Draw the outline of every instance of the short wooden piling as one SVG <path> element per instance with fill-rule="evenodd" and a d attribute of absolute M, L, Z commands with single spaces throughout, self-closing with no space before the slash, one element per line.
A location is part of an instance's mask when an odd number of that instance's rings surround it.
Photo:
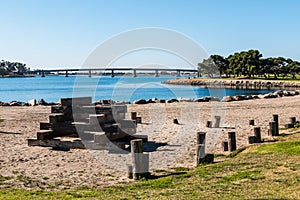
<path fill-rule="evenodd" d="M 261 137 L 261 128 L 259 127 L 255 127 L 254 130 L 255 142 L 257 143 L 261 143 L 262 142 Z"/>
<path fill-rule="evenodd" d="M 285 128 L 289 129 L 290 128 L 294 128 L 294 124 L 285 124 Z"/>
<path fill-rule="evenodd" d="M 273 114 L 273 121 L 276 122 L 275 129 L 275 136 L 279 136 L 279 118 L 277 114 Z"/>
<path fill-rule="evenodd" d="M 173 123 L 175 124 L 179 124 L 179 123 L 178 119 L 173 119 Z"/>
<path fill-rule="evenodd" d="M 206 132 L 197 132 L 197 144 L 205 144 Z"/>
<path fill-rule="evenodd" d="M 127 165 L 127 168 L 128 172 L 127 176 L 129 179 L 133 179 L 133 166 L 131 165 Z"/>
<path fill-rule="evenodd" d="M 143 154 L 142 143 L 142 139 L 134 139 L 136 140 L 131 140 L 131 151 L 132 157 L 133 175 L 134 179 L 137 180 L 141 178 L 145 172 L 143 160 Z"/>
<path fill-rule="evenodd" d="M 275 121 L 271 122 L 269 122 L 269 132 L 268 132 L 270 136 L 276 136 L 276 127 L 277 125 Z"/>
<path fill-rule="evenodd" d="M 208 128 L 212 128 L 212 121 L 207 121 L 206 126 Z"/>
<path fill-rule="evenodd" d="M 220 127 L 220 123 L 221 117 L 219 116 L 215 116 L 215 121 L 214 128 L 219 128 Z"/>
<path fill-rule="evenodd" d="M 137 116 L 137 112 L 131 112 L 131 118 L 132 120 L 136 120 Z"/>
<path fill-rule="evenodd" d="M 254 119 L 250 119 L 252 120 L 249 120 L 249 124 L 250 126 L 254 126 L 255 122 Z"/>
<path fill-rule="evenodd" d="M 203 144 L 197 144 L 196 149 L 196 166 L 202 163 L 204 163 L 206 154 L 205 153 L 205 145 Z"/>
<path fill-rule="evenodd" d="M 223 151 L 229 151 L 229 145 L 227 141 L 223 141 L 222 143 L 223 149 Z"/>
<path fill-rule="evenodd" d="M 234 132 L 228 132 L 228 137 L 229 143 L 228 141 L 229 145 L 229 151 L 233 151 L 236 150 L 236 133 Z"/>
<path fill-rule="evenodd" d="M 296 117 L 290 117 L 290 124 L 291 124 L 295 125 L 296 121 Z"/>
<path fill-rule="evenodd" d="M 142 117 L 136 117 L 136 122 L 137 124 L 141 124 L 142 122 Z"/>
<path fill-rule="evenodd" d="M 251 144 L 256 143 L 256 139 L 255 136 L 249 136 L 248 139 L 248 143 Z"/>

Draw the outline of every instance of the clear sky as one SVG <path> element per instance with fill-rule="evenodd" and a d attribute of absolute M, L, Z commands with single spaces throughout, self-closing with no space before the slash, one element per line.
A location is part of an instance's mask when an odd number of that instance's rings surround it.
<path fill-rule="evenodd" d="M 104 41 L 117 34 L 132 29 L 148 27 L 157 27 L 171 29 L 182 33 L 190 37 L 200 44 L 210 54 L 218 54 L 226 56 L 240 50 L 257 49 L 263 53 L 264 57 L 275 56 L 284 56 L 300 61 L 300 0 L 294 0 L 0 0 L 0 59 L 23 62 L 33 68 L 46 68 L 79 67 L 93 50 Z"/>

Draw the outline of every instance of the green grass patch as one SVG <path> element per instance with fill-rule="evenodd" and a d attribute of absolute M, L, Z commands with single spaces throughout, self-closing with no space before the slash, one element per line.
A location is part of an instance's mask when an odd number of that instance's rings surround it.
<path fill-rule="evenodd" d="M 258 146 L 257 153 L 264 154 L 285 154 L 291 156 L 300 156 L 300 141 L 292 141 L 290 142 L 281 142 L 267 145 L 263 145 L 259 147 Z"/>
<path fill-rule="evenodd" d="M 14 189 L 0 189 L 0 199 L 22 199 L 26 200 L 45 199 L 88 199 L 92 200 L 101 199 L 191 199 L 299 199 L 300 193 L 300 142 L 298 137 L 299 133 L 285 136 L 286 141 L 282 141 L 271 144 L 267 144 L 252 146 L 245 152 L 241 153 L 245 148 L 239 149 L 228 159 L 220 163 L 200 165 L 193 169 L 181 168 L 174 168 L 169 171 L 163 170 L 157 170 L 156 173 L 161 173 L 164 175 L 158 176 L 154 175 L 147 180 L 143 179 L 133 183 L 103 188 L 81 187 L 71 190 L 53 191 Z M 15 177 L 25 183 L 29 181 L 27 177 L 21 176 Z M 7 177 L 0 176 L 0 182 L 6 180 Z M 66 185 L 60 185 L 61 188 Z"/>

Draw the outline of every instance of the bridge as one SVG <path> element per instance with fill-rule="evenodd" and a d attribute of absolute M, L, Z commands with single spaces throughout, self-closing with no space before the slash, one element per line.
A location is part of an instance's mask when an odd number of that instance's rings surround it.
<path fill-rule="evenodd" d="M 181 73 L 186 72 L 197 73 L 198 78 L 200 74 L 199 74 L 198 70 L 194 69 L 186 69 L 178 68 L 174 69 L 170 68 L 127 68 L 116 67 L 118 68 L 91 68 L 65 69 L 56 69 L 40 70 L 36 70 L 31 72 L 35 74 L 39 74 L 43 77 L 44 77 L 48 74 L 55 73 L 64 73 L 67 78 L 69 75 L 69 73 L 80 72 L 85 72 L 87 73 L 89 77 L 91 77 L 93 72 L 110 72 L 111 77 L 113 77 L 116 75 L 117 71 L 121 72 L 126 71 L 132 71 L 133 76 L 136 77 L 137 75 L 137 71 L 153 71 L 155 74 L 155 76 L 159 76 L 159 72 L 173 72 L 177 73 L 177 77 L 181 75 Z"/>

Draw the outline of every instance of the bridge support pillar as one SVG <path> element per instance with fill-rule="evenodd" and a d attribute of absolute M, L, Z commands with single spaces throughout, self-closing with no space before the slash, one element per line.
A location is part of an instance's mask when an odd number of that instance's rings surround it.
<path fill-rule="evenodd" d="M 93 76 L 92 75 L 92 71 L 90 69 L 89 71 L 89 77 Z"/>
<path fill-rule="evenodd" d="M 114 75 L 114 70 L 111 70 L 111 76 L 112 78 L 116 75 Z"/>
<path fill-rule="evenodd" d="M 177 77 L 180 77 L 181 76 L 180 71 L 181 70 L 177 70 Z"/>
<path fill-rule="evenodd" d="M 45 73 L 43 69 L 41 72 L 41 77 L 45 77 Z"/>
<path fill-rule="evenodd" d="M 158 77 L 159 75 L 159 71 L 157 70 L 155 70 L 155 77 Z"/>
<path fill-rule="evenodd" d="M 133 71 L 133 77 L 137 77 L 136 70 L 135 68 Z"/>
<path fill-rule="evenodd" d="M 68 74 L 68 70 L 66 70 L 65 77 L 66 77 L 70 76 Z"/>

